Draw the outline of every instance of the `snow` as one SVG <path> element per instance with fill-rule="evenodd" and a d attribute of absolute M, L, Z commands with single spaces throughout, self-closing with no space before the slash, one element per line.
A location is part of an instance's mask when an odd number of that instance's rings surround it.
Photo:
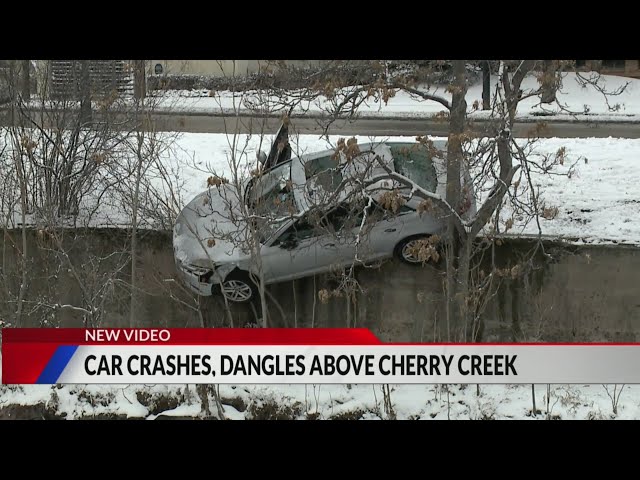
<path fill-rule="evenodd" d="M 158 414 L 151 414 L 146 417 L 147 420 L 156 420 L 159 416 L 174 417 L 196 417 L 200 415 L 202 409 L 200 405 L 196 404 L 183 404 L 173 409 L 164 411 Z"/>
<path fill-rule="evenodd" d="M 220 393 L 226 419 L 237 420 L 257 418 L 328 419 L 334 418 L 355 419 L 453 419 L 547 419 L 547 388 L 549 388 L 549 419 L 640 419 L 640 385 L 627 385 L 623 387 L 615 415 L 609 394 L 613 395 L 613 385 L 535 385 L 536 407 L 540 412 L 533 418 L 531 385 L 506 384 L 502 385 L 480 385 L 478 394 L 477 385 L 448 385 L 422 385 L 390 385 L 392 412 L 385 412 L 382 385 L 220 385 Z M 110 385 L 25 385 L 21 386 L 0 386 L 0 412 L 9 405 L 30 405 L 45 404 L 48 411 L 68 419 L 89 418 L 113 418 L 118 417 L 155 419 L 159 417 L 203 417 L 202 408 L 194 385 Z M 145 397 L 171 399 L 176 407 L 152 412 L 138 400 Z M 209 399 L 210 410 L 215 411 L 215 404 L 210 394 Z M 618 393 L 622 386 L 616 385 Z"/>
<path fill-rule="evenodd" d="M 525 98 L 518 106 L 518 119 L 524 121 L 540 120 L 542 114 L 545 120 L 588 121 L 609 121 L 640 122 L 640 80 L 619 76 L 601 75 L 600 85 L 611 93 L 629 83 L 624 92 L 616 96 L 610 96 L 607 103 L 604 96 L 591 85 L 581 86 L 576 73 L 563 73 L 562 90 L 557 94 L 558 101 L 571 113 L 561 112 L 557 105 L 540 105 L 537 97 Z M 259 104 L 261 110 L 277 111 L 283 102 L 277 98 L 258 91 L 238 92 L 222 91 L 216 92 L 198 91 L 173 91 L 163 92 L 159 102 L 159 107 L 166 110 L 199 113 L 222 114 L 255 112 Z M 399 90 L 386 104 L 372 101 L 365 102 L 357 114 L 368 117 L 411 118 L 427 118 L 436 115 L 445 108 L 436 102 L 421 99 Z M 473 111 L 473 105 L 477 100 L 482 106 L 482 84 L 478 82 L 470 86 L 466 97 L 471 119 L 487 118 L 488 113 L 480 110 Z M 311 102 L 304 102 L 294 110 L 294 114 L 321 114 L 328 104 L 327 98 L 321 97 Z M 535 76 L 530 75 L 523 81 L 522 88 L 524 94 L 539 87 Z M 450 93 L 445 92 L 445 86 L 432 86 L 429 92 L 450 100 Z M 582 72 L 582 76 L 588 78 L 594 72 Z M 495 88 L 497 76 L 491 78 L 492 87 Z M 290 100 L 296 92 L 290 92 L 290 96 L 284 100 Z"/>
<path fill-rule="evenodd" d="M 534 188 L 540 192 L 540 202 L 550 207 L 558 207 L 558 213 L 554 219 L 540 218 L 542 232 L 545 236 L 566 238 L 582 243 L 640 243 L 640 225 L 635 220 L 640 203 L 640 166 L 638 162 L 640 153 L 640 142 L 633 140 L 608 138 L 604 139 L 553 139 L 542 140 L 536 150 L 536 154 L 550 154 L 564 147 L 570 155 L 563 165 L 556 166 L 553 171 L 560 174 L 572 174 L 568 176 L 536 174 L 533 179 Z M 516 220 L 512 234 L 537 234 L 537 227 L 534 222 L 524 225 Z"/>
<path fill-rule="evenodd" d="M 561 148 L 566 149 L 566 158 L 563 165 L 557 165 L 552 171 L 561 175 L 545 175 L 533 172 L 533 186 L 540 194 L 540 203 L 550 208 L 557 208 L 558 212 L 554 219 L 539 219 L 543 235 L 578 243 L 622 243 L 640 245 L 640 222 L 635 221 L 640 204 L 640 139 L 611 138 L 540 139 L 528 158 L 539 161 L 542 155 L 554 154 Z M 156 194 L 173 210 L 172 215 L 176 215 L 189 202 L 207 188 L 207 179 L 213 174 L 231 179 L 229 163 L 231 157 L 233 137 L 223 134 L 193 133 L 177 134 L 174 146 L 159 161 L 165 174 L 161 175 L 157 166 L 148 168 L 145 178 L 153 190 L 149 198 Z M 102 188 L 97 188 L 84 201 L 75 224 L 79 226 L 108 227 L 128 226 L 131 222 L 130 205 L 116 191 L 104 196 Z M 236 139 L 235 155 L 247 169 L 254 168 L 256 149 L 268 150 L 273 136 L 239 135 Z M 340 136 L 329 136 L 328 140 L 314 135 L 299 135 L 291 138 L 294 155 L 333 149 Z M 172 220 L 161 216 L 163 210 L 151 202 L 147 207 L 141 207 L 139 228 L 170 229 Z M 515 216 L 513 228 L 506 234 L 537 235 L 537 224 Z M 377 137 L 357 136 L 358 143 L 388 141 L 415 142 L 415 137 Z M 510 216 L 508 207 L 500 214 L 503 222 Z M 488 193 L 488 189 L 477 192 L 480 202 Z M 41 226 L 35 218 L 28 218 L 26 223 Z M 13 225 L 20 225 L 21 217 L 16 212 Z M 106 186 L 109 180 L 106 176 L 103 180 Z"/>

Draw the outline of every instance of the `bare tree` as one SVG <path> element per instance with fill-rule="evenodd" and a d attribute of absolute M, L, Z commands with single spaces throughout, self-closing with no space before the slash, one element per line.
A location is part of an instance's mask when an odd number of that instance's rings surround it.
<path fill-rule="evenodd" d="M 542 91 L 541 96 L 541 103 L 550 104 L 556 102 L 556 94 L 558 90 L 560 77 L 557 66 L 555 65 L 556 61 L 550 60 L 543 60 L 543 67 L 541 75 L 541 87 Z"/>
<path fill-rule="evenodd" d="M 240 134 L 244 119 L 239 113 L 244 93 L 239 91 L 234 97 L 234 106 L 225 118 L 228 143 L 228 153 L 224 166 L 193 160 L 189 162 L 191 168 L 202 173 L 202 187 L 205 192 L 197 197 L 199 201 L 197 205 L 188 206 L 190 199 L 181 198 L 175 189 L 170 188 L 167 203 L 168 208 L 175 212 L 175 218 L 181 211 L 188 212 L 180 217 L 180 224 L 197 243 L 192 247 L 197 252 L 191 252 L 208 259 L 208 263 L 213 267 L 213 260 L 209 253 L 211 248 L 220 246 L 224 243 L 230 250 L 247 251 L 251 256 L 253 265 L 251 283 L 257 286 L 260 312 L 256 317 L 266 327 L 268 319 L 267 299 L 269 295 L 265 290 L 261 271 L 260 238 L 265 235 L 269 228 L 268 222 L 265 216 L 256 212 L 256 207 L 247 205 L 244 200 L 245 190 L 249 181 L 259 177 L 260 169 L 256 155 L 256 143 L 258 152 L 263 139 L 266 121 L 252 123 L 248 128 L 252 133 L 248 135 Z M 233 313 L 226 295 L 221 295 L 229 327 L 234 325 Z M 171 175 L 163 165 L 157 164 L 164 183 L 169 181 Z M 200 218 L 208 215 L 215 215 L 219 222 L 199 222 Z M 229 82 L 233 87 L 236 72 L 225 72 L 229 77 Z M 226 287 L 221 283 L 217 283 L 212 286 L 218 288 L 224 293 Z M 209 301 L 205 299 L 197 299 L 198 304 Z M 231 232 L 225 225 L 233 225 Z M 153 97 L 154 92 L 150 92 L 149 98 Z"/>
<path fill-rule="evenodd" d="M 618 406 L 620 397 L 625 385 L 618 386 L 617 384 L 612 387 L 607 385 L 603 385 L 608 397 L 610 398 L 612 407 L 612 414 L 617 416 L 618 412 Z"/>
<path fill-rule="evenodd" d="M 440 197 L 417 186 L 408 179 L 392 171 L 387 172 L 388 177 L 410 190 L 401 194 L 406 199 L 417 196 L 425 201 L 424 208 L 437 215 L 448 225 L 443 247 L 446 264 L 446 339 L 451 340 L 478 340 L 482 332 L 482 311 L 488 296 L 493 295 L 501 277 L 523 275 L 531 266 L 527 259 L 505 271 L 494 265 L 488 272 L 479 267 L 480 261 L 500 233 L 513 228 L 515 217 L 520 217 L 522 223 L 537 222 L 540 216 L 552 214 L 552 207 L 541 202 L 531 179 L 533 173 L 553 174 L 553 167 L 567 161 L 567 153 L 564 149 L 538 160 L 534 153 L 534 146 L 543 126 L 533 128 L 527 141 L 517 141 L 512 134 L 520 102 L 533 97 L 543 101 L 550 100 L 550 95 L 541 98 L 545 92 L 561 88 L 562 74 L 569 62 L 554 61 L 518 60 L 500 61 L 495 85 L 490 102 L 489 118 L 481 130 L 471 124 L 468 117 L 477 107 L 467 105 L 466 94 L 470 76 L 469 62 L 462 60 L 423 63 L 409 72 L 391 70 L 387 61 L 364 62 L 357 82 L 347 73 L 347 62 L 329 62 L 322 72 L 316 72 L 308 80 L 309 86 L 286 96 L 272 90 L 273 95 L 280 98 L 283 106 L 302 108 L 313 101 L 322 105 L 326 114 L 325 130 L 336 118 L 356 117 L 364 102 L 388 103 L 400 89 L 420 101 L 435 102 L 444 109 L 439 117 L 448 122 L 449 130 L 446 152 L 447 164 L 447 187 L 445 197 Z M 484 194 L 476 212 L 469 219 L 470 196 L 474 194 Z M 532 74 L 538 78 L 537 87 L 525 87 L 523 81 Z M 488 233 L 489 243 L 475 241 L 481 232 Z M 581 77 L 581 81 L 598 86 L 598 78 Z M 461 182 L 465 171 L 474 172 L 473 177 Z M 427 136 L 417 139 L 429 145 L 430 140 Z M 608 92 L 599 87 L 603 94 L 618 94 L 622 91 Z M 532 254 L 544 248 L 539 242 Z"/>
<path fill-rule="evenodd" d="M 138 300 L 142 292 L 138 284 L 139 239 L 145 230 L 170 230 L 176 215 L 172 207 L 172 193 L 176 190 L 174 178 L 167 174 L 163 162 L 171 153 L 177 134 L 157 132 L 150 116 L 157 109 L 158 98 L 141 96 L 134 98 L 131 112 L 134 122 L 131 134 L 124 141 L 125 148 L 118 161 L 109 166 L 109 174 L 113 178 L 112 197 L 120 212 L 126 214 L 126 226 L 130 232 L 130 255 L 131 259 L 130 278 L 127 286 L 132 294 L 129 312 L 129 323 L 131 327 L 139 326 L 139 317 L 137 313 Z"/>
<path fill-rule="evenodd" d="M 487 59 L 481 62 L 482 74 L 483 88 L 482 92 L 483 110 L 490 110 L 491 106 L 491 72 L 490 63 Z"/>
<path fill-rule="evenodd" d="M 31 60 L 21 60 L 21 94 L 22 98 L 27 100 L 30 99 L 31 93 Z"/>
<path fill-rule="evenodd" d="M 156 104 L 150 100 L 133 100 L 118 89 L 119 84 L 95 84 L 89 73 L 101 65 L 83 61 L 72 62 L 67 89 L 52 89 L 50 62 L 39 64 L 37 97 L 13 94 L 10 109 L 11 125 L 3 131 L 3 150 L 1 166 L 4 176 L 13 180 L 4 184 L 2 192 L 3 241 L 3 293 L 7 305 L 16 307 L 10 318 L 19 326 L 26 311 L 46 323 L 58 312 L 73 312 L 81 316 L 85 325 L 98 326 L 106 310 L 114 307 L 128 297 L 129 322 L 136 325 L 137 270 L 139 227 L 170 228 L 174 218 L 164 191 L 169 184 L 158 167 L 162 155 L 176 136 L 159 134 L 152 129 L 148 117 Z M 131 234 L 123 236 L 120 230 L 104 230 L 112 240 L 110 252 L 94 248 L 97 231 L 87 232 L 85 227 L 118 227 Z M 62 301 L 56 286 L 63 280 L 75 292 L 73 301 Z M 24 75 L 21 80 L 10 70 L 7 83 L 12 93 L 24 86 Z M 17 251 L 20 260 L 14 269 L 8 268 L 7 249 L 11 246 Z M 44 257 L 35 264 L 29 259 L 36 254 Z M 15 227 L 19 228 L 21 242 L 15 242 Z M 34 281 L 40 287 L 30 293 L 29 287 Z M 125 280 L 127 268 L 130 273 L 130 281 Z"/>

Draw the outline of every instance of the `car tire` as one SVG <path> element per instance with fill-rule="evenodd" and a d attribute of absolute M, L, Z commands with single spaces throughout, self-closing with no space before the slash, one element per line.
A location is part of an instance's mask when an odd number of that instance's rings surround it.
<path fill-rule="evenodd" d="M 413 266 L 419 266 L 423 265 L 423 262 L 412 256 L 407 250 L 415 241 L 427 239 L 431 235 L 423 234 L 408 237 L 399 242 L 394 249 L 394 256 L 404 263 Z M 426 262 L 432 265 L 436 265 L 441 262 L 442 255 L 441 251 L 438 249 L 440 256 L 438 260 L 430 260 Z"/>
<path fill-rule="evenodd" d="M 214 288 L 224 296 L 228 301 L 236 303 L 248 303 L 255 299 L 258 295 L 258 287 L 251 279 L 248 272 L 240 270 L 233 270 L 225 279 L 221 285 L 214 285 Z"/>

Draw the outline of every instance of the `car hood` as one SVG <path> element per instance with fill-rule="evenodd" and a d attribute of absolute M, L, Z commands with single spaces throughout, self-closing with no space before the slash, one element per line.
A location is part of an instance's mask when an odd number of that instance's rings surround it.
<path fill-rule="evenodd" d="M 206 267 L 211 267 L 211 262 L 232 262 L 248 255 L 238 246 L 246 244 L 245 238 L 248 226 L 241 209 L 243 202 L 241 193 L 237 188 L 227 184 L 212 187 L 195 197 L 182 211 L 176 220 L 173 232 L 173 243 L 175 259 L 182 264 Z"/>

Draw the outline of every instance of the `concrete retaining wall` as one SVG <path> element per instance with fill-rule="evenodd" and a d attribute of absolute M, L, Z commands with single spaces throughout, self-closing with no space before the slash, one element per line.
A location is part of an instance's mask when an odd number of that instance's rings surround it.
<path fill-rule="evenodd" d="M 544 250 L 554 258 L 549 263 L 539 254 L 530 273 L 515 280 L 505 278 L 490 299 L 483 317 L 485 321 L 484 341 L 640 341 L 640 248 L 625 246 L 567 246 L 547 243 Z M 16 324 L 17 298 L 21 281 L 19 263 L 20 231 L 10 231 L 3 237 L 0 283 L 0 320 L 18 326 L 129 326 L 131 303 L 129 244 L 128 232 L 120 230 L 78 230 L 65 233 L 64 244 L 69 257 L 56 253 L 57 248 L 36 232 L 28 232 L 27 288 L 20 321 Z M 413 267 L 391 260 L 376 268 L 359 269 L 356 276 L 363 290 L 353 300 L 332 296 L 325 302 L 317 294 L 321 290 L 333 291 L 331 276 L 321 276 L 269 286 L 269 316 L 272 326 L 325 327 L 361 326 L 370 328 L 385 341 L 430 341 L 442 339 L 446 328 L 442 296 L 443 270 L 432 267 Z M 233 306 L 229 316 L 220 297 L 196 298 L 185 290 L 177 280 L 169 233 L 145 232 L 140 240 L 134 326 L 199 327 L 242 326 L 255 320 L 258 311 L 252 306 Z M 520 240 L 506 242 L 496 249 L 496 257 L 503 268 L 513 266 L 521 254 L 531 248 L 532 242 Z M 94 316 L 71 306 L 99 310 Z"/>

